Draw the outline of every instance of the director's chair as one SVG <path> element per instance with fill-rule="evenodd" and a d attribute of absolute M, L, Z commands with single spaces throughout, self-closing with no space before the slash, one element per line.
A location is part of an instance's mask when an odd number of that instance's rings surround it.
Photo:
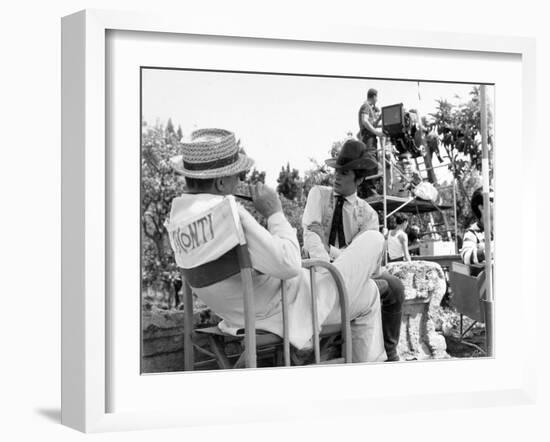
<path fill-rule="evenodd" d="M 220 368 L 255 368 L 257 364 L 257 353 L 276 352 L 280 355 L 280 349 L 282 345 L 282 357 L 277 358 L 286 366 L 291 366 L 291 356 L 289 336 L 288 301 L 283 281 L 281 281 L 281 294 L 283 337 L 261 330 L 256 330 L 252 273 L 252 265 L 234 197 L 226 196 L 221 201 L 200 214 L 188 219 L 170 221 L 166 225 L 178 266 L 182 268 L 182 274 L 184 281 L 184 370 L 194 370 L 194 350 L 201 352 L 215 360 Z M 302 266 L 309 270 L 311 282 L 313 341 L 314 363 L 330 363 L 351 362 L 351 332 L 349 306 L 346 288 L 341 273 L 332 265 L 321 260 L 303 260 Z M 233 335 L 225 333 L 216 326 L 193 330 L 193 290 L 214 284 L 240 273 L 243 293 L 244 327 L 242 334 Z M 326 269 L 334 279 L 341 308 L 341 325 L 324 327 L 318 332 L 316 272 L 318 267 Z M 206 230 L 211 233 L 212 240 L 194 243 L 192 249 L 187 238 L 197 224 L 208 223 Z M 328 344 L 333 342 L 337 338 L 341 339 L 341 357 L 322 361 L 322 351 L 321 340 Z M 198 341 L 204 341 L 206 336 L 209 349 L 199 345 Z M 233 346 L 233 355 L 226 350 Z M 235 347 L 240 348 L 235 353 Z"/>

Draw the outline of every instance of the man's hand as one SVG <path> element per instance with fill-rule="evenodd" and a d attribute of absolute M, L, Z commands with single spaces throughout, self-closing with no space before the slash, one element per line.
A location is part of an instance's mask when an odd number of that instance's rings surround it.
<path fill-rule="evenodd" d="M 267 219 L 276 212 L 282 212 L 282 206 L 278 194 L 274 190 L 259 181 L 257 184 L 250 186 L 250 192 L 252 196 L 254 207 L 261 215 Z"/>
<path fill-rule="evenodd" d="M 322 225 L 316 222 L 310 224 L 307 228 L 310 231 L 318 235 L 319 236 L 324 247 L 327 252 L 330 252 L 330 247 L 327 241 L 326 242 L 324 231 Z"/>

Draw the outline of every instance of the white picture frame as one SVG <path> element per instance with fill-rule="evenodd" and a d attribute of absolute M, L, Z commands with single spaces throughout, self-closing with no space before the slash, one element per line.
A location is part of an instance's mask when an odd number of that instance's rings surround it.
<path fill-rule="evenodd" d="M 186 21 L 176 17 L 94 10 L 86 10 L 63 18 L 62 27 L 62 424 L 86 432 L 94 432 L 177 426 L 207 425 L 211 422 L 245 422 L 325 415 L 329 409 L 331 414 L 366 414 L 376 411 L 404 411 L 414 405 L 415 409 L 426 409 L 532 403 L 535 395 L 534 359 L 520 359 L 534 352 L 535 339 L 525 339 L 518 363 L 508 381 L 495 385 L 443 392 L 431 391 L 424 394 L 403 394 L 395 388 L 374 400 L 360 389 L 355 395 L 343 394 L 339 399 L 313 397 L 307 398 L 308 408 L 301 403 L 289 404 L 283 409 L 275 401 L 271 407 L 267 399 L 259 405 L 245 396 L 236 401 L 233 417 L 222 410 L 209 416 L 207 407 L 200 404 L 192 411 L 183 407 L 170 409 L 110 412 L 109 392 L 113 387 L 107 375 L 112 359 L 108 337 L 112 318 L 107 294 L 109 257 L 108 252 L 109 232 L 108 156 L 106 151 L 107 85 L 106 74 L 106 36 L 108 31 L 153 32 L 168 35 L 198 35 L 292 42 L 333 43 L 341 45 L 367 45 L 382 48 L 390 47 L 505 55 L 521 57 L 521 75 L 521 154 L 524 159 L 520 173 L 526 176 L 530 159 L 534 157 L 535 47 L 533 39 L 409 31 L 396 33 L 386 30 L 337 26 L 319 28 L 278 23 L 268 26 L 256 22 L 212 23 L 206 18 L 195 17 Z M 526 234 L 528 219 L 535 219 L 536 193 L 522 185 L 516 194 L 522 198 L 520 241 Z M 522 295 L 517 298 L 518 311 L 526 311 L 530 302 L 534 305 L 536 290 L 534 279 L 523 277 L 520 282 Z M 303 381 L 304 369 L 271 371 L 272 378 L 281 383 Z M 376 377 L 382 371 L 398 374 L 406 370 L 416 373 L 424 366 L 419 363 L 402 368 L 397 365 L 368 367 Z M 499 348 L 493 361 L 461 361 L 468 370 L 476 370 L 482 363 L 487 371 L 499 366 Z M 246 376 L 265 382 L 265 375 L 260 371 L 218 374 L 234 381 Z M 518 253 L 520 263 L 523 257 L 536 255 L 535 245 L 525 240 Z M 350 376 L 360 376 L 365 367 L 328 367 L 332 376 L 344 368 Z M 524 336 L 534 336 L 535 324 L 520 316 Z M 323 407 L 326 402 L 338 400 L 338 407 Z M 499 272 L 497 266 L 496 277 L 498 289 Z M 495 321 L 499 322 L 498 306 Z M 520 271 L 525 275 L 525 263 Z"/>

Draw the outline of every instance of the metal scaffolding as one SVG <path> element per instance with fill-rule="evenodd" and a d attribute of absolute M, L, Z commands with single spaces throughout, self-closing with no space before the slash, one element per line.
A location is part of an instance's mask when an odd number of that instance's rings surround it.
<path fill-rule="evenodd" d="M 455 253 L 458 253 L 458 235 L 456 186 L 456 182 L 453 176 L 453 183 L 448 186 L 435 186 L 439 190 L 447 188 L 452 188 L 452 193 L 453 205 L 448 205 L 438 204 L 434 201 L 421 199 L 414 196 L 401 197 L 388 194 L 387 171 L 389 167 L 391 176 L 395 173 L 405 180 L 408 186 L 413 188 L 416 187 L 413 181 L 387 158 L 386 151 L 386 143 L 381 143 L 382 147 L 378 151 L 382 158 L 382 164 L 378 163 L 382 168 L 382 173 L 367 179 L 373 179 L 382 178 L 382 195 L 373 197 L 367 198 L 367 202 L 376 210 L 382 210 L 383 214 L 383 227 L 387 229 L 387 221 L 389 217 L 398 212 L 402 211 L 419 215 L 422 213 L 437 212 L 441 213 L 445 221 L 445 232 L 450 232 L 454 231 L 455 247 Z M 448 210 L 453 210 L 454 222 L 453 229 L 450 229 L 443 212 Z M 430 168 L 418 169 L 420 176 L 429 169 L 452 166 L 451 158 L 449 162 Z M 423 234 L 424 236 L 430 234 L 443 232 L 442 231 L 434 230 Z"/>
<path fill-rule="evenodd" d="M 480 118 L 482 153 L 483 201 L 483 219 L 485 235 L 485 271 L 486 277 L 481 300 L 484 305 L 483 312 L 486 331 L 486 354 L 491 357 L 494 353 L 493 339 L 494 309 L 493 276 L 492 271 L 493 262 L 491 246 L 491 218 L 490 213 L 491 209 L 490 196 L 488 136 L 486 86 L 480 84 Z M 458 254 L 458 232 L 456 186 L 456 179 L 453 175 L 453 181 L 451 185 L 438 188 L 441 190 L 446 187 L 452 187 L 453 206 L 445 206 L 439 205 L 432 201 L 424 200 L 409 195 L 405 198 L 391 195 L 387 191 L 387 167 L 392 177 L 395 171 L 406 181 L 410 189 L 416 187 L 413 181 L 404 173 L 393 165 L 386 155 L 387 150 L 386 143 L 382 142 L 377 154 L 381 154 L 382 160 L 379 164 L 382 168 L 382 173 L 367 179 L 376 179 L 381 177 L 383 188 L 382 195 L 366 199 L 372 207 L 383 212 L 383 227 L 387 230 L 387 221 L 390 216 L 399 211 L 405 211 L 418 214 L 438 211 L 443 214 L 444 210 L 453 210 L 454 222 L 455 253 Z M 442 265 L 449 264 L 456 259 L 456 255 L 434 256 L 421 258 L 437 261 Z M 450 162 L 420 169 L 417 164 L 418 171 L 423 179 L 422 173 L 442 167 L 452 166 L 452 158 L 447 157 Z M 446 232 L 451 231 L 446 225 Z"/>

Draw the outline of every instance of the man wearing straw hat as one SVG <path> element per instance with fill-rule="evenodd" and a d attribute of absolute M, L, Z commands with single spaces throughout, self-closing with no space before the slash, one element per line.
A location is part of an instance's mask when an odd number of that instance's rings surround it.
<path fill-rule="evenodd" d="M 254 207 L 267 221 L 267 229 L 261 226 L 242 205 L 238 204 L 238 213 L 247 243 L 252 263 L 256 327 L 282 336 L 280 280 L 284 281 L 289 301 L 289 336 L 291 344 L 298 349 L 310 348 L 313 333 L 311 315 L 310 279 L 308 271 L 301 267 L 301 255 L 296 233 L 283 214 L 280 200 L 275 191 L 262 183 L 257 183 L 251 190 Z M 182 156 L 177 159 L 176 168 L 185 178 L 188 191 L 173 200 L 168 224 L 196 215 L 235 192 L 241 174 L 251 168 L 253 161 L 239 151 L 234 134 L 222 129 L 204 129 L 193 132 L 190 142 L 182 142 Z M 352 361 L 357 362 L 370 362 L 387 360 L 383 343 L 378 289 L 369 276 L 379 270 L 384 242 L 383 236 L 377 232 L 367 232 L 343 253 L 337 265 L 343 276 L 350 295 L 350 309 L 352 320 Z M 244 326 L 243 297 L 240 276 L 236 275 L 210 286 L 194 289 L 195 294 L 222 319 L 219 326 L 223 331 L 234 334 Z M 340 311 L 336 296 L 336 286 L 328 273 L 319 272 L 318 285 L 318 315 L 320 324 L 340 323 Z"/>
<path fill-rule="evenodd" d="M 377 213 L 368 203 L 357 196 L 357 188 L 363 180 L 378 163 L 368 152 L 363 142 L 350 138 L 343 145 L 336 159 L 325 160 L 327 165 L 335 169 L 335 181 L 333 187 L 323 186 L 314 186 L 309 192 L 302 220 L 304 235 L 304 248 L 310 257 L 330 261 L 337 265 L 343 253 L 367 232 L 379 232 L 379 221 Z M 388 288 L 381 292 L 383 337 L 388 361 L 398 361 L 397 346 L 399 341 L 402 311 L 402 305 L 404 301 L 404 287 L 402 281 L 386 272 L 375 275 L 375 280 L 384 280 Z M 377 245 L 366 242 L 363 246 L 369 248 Z"/>

